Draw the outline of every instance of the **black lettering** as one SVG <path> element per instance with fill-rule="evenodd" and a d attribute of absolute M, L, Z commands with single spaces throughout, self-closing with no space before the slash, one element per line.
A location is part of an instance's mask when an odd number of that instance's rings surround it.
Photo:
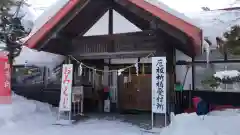
<path fill-rule="evenodd" d="M 157 105 L 157 109 L 159 109 L 163 110 L 163 104 L 157 103 L 156 107 Z"/>

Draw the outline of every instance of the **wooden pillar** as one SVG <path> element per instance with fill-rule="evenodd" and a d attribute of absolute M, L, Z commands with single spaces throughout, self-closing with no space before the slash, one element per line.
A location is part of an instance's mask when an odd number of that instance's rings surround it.
<path fill-rule="evenodd" d="M 168 110 L 169 112 L 173 111 L 173 107 L 172 107 L 174 99 L 174 94 L 175 78 L 175 50 L 173 46 L 174 45 L 169 45 L 167 49 L 166 47 L 167 56 L 166 54 L 167 58 L 166 56 L 167 61 L 167 65 L 168 81 L 167 79 L 168 83 L 168 90 L 167 97 L 169 106 Z"/>
<path fill-rule="evenodd" d="M 113 35 L 113 31 L 114 33 L 113 28 L 113 8 L 111 7 L 110 6 L 109 11 L 108 26 L 108 35 L 111 35 L 109 36 Z M 114 40 L 112 40 L 110 44 L 110 46 L 109 44 L 107 49 L 109 53 L 110 52 L 114 51 L 114 47 L 113 49 L 114 45 Z"/>
<path fill-rule="evenodd" d="M 111 35 L 113 34 L 113 10 L 111 7 L 109 10 L 109 14 L 108 27 L 108 34 Z"/>
<path fill-rule="evenodd" d="M 195 57 L 193 55 L 192 60 L 192 66 L 191 64 L 192 68 L 192 90 L 196 89 L 195 88 L 195 64 L 194 60 L 195 62 Z"/>

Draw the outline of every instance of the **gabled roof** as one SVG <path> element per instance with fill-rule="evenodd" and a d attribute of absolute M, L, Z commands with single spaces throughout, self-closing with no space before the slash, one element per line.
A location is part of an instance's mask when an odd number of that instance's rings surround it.
<path fill-rule="evenodd" d="M 192 39 L 195 51 L 196 52 L 200 52 L 201 48 L 202 38 L 202 30 L 195 25 L 185 17 L 179 13 L 169 8 L 165 5 L 160 3 L 155 4 L 155 3 L 149 0 L 148 1 L 142 0 L 127 0 L 127 1 L 144 10 L 152 14 L 152 15 L 157 17 L 163 21 L 178 29 L 183 32 L 187 35 Z M 61 6 L 55 14 L 50 17 L 48 21 L 41 26 L 32 33 L 30 37 L 26 40 L 25 44 L 30 48 L 35 48 L 36 44 L 48 33 L 52 30 L 54 26 L 58 24 L 67 14 L 77 6 L 79 2 L 84 1 L 82 0 L 61 0 L 66 3 L 60 3 L 55 5 Z M 44 13 L 42 14 L 46 14 L 48 13 Z"/>

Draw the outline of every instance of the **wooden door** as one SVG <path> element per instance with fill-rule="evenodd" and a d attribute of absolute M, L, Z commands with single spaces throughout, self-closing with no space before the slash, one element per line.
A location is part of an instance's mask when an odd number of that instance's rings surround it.
<path fill-rule="evenodd" d="M 123 80 L 122 83 L 119 85 L 122 85 L 122 88 L 120 90 L 120 95 L 119 93 L 120 100 L 120 104 L 122 109 L 125 110 L 131 110 L 136 109 L 137 98 L 136 95 L 136 90 L 134 88 L 134 82 L 130 81 L 132 82 L 123 83 Z"/>
<path fill-rule="evenodd" d="M 120 89 L 120 100 L 121 108 L 124 110 L 137 110 L 150 111 L 151 109 L 151 75 L 143 75 L 135 76 L 137 75 L 132 75 L 131 80 L 131 82 L 121 84 L 119 85 L 123 85 L 122 89 Z"/>
<path fill-rule="evenodd" d="M 140 75 L 139 77 L 138 75 L 139 83 L 139 90 L 136 92 L 138 93 L 137 98 L 137 103 L 138 101 L 137 106 L 138 110 L 147 111 L 151 111 L 151 75 Z"/>

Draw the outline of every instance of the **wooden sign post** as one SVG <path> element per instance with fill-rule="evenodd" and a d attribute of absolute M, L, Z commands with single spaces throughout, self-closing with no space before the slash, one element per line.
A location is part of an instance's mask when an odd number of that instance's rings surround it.
<path fill-rule="evenodd" d="M 166 69 L 166 57 L 152 57 L 152 129 L 154 126 L 154 114 L 156 113 L 160 114 L 164 114 L 165 116 L 165 127 L 167 124 L 167 102 L 166 81 L 166 74 L 167 76 Z"/>
<path fill-rule="evenodd" d="M 63 65 L 62 74 L 61 93 L 60 98 L 59 109 L 58 120 L 58 124 L 64 125 L 67 124 L 71 124 L 71 117 L 72 111 L 71 113 L 72 99 L 72 88 L 73 70 L 73 65 L 71 64 L 65 64 Z"/>

